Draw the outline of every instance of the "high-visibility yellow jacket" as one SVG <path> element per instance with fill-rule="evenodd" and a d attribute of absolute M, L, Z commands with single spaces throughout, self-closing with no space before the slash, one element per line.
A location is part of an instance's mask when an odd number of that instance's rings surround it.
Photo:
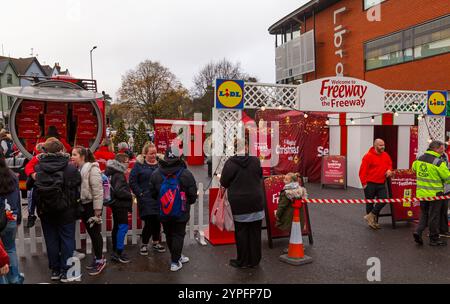
<path fill-rule="evenodd" d="M 450 184 L 450 172 L 445 162 L 440 157 L 439 153 L 432 151 L 427 151 L 414 162 L 413 163 L 412 168 L 416 173 L 417 184 L 416 197 L 420 198 L 425 197 L 432 197 L 444 194 L 444 184 Z"/>

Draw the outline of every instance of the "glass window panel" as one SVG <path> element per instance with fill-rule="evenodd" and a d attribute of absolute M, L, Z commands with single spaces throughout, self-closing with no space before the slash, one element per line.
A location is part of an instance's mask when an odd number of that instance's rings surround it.
<path fill-rule="evenodd" d="M 400 63 L 404 62 L 403 61 L 403 52 L 401 51 L 397 51 L 399 52 L 395 52 L 374 58 L 367 59 L 366 62 L 366 70 L 370 70 L 378 68 L 392 65 Z"/>
<path fill-rule="evenodd" d="M 418 59 L 420 58 L 424 58 L 436 55 L 445 53 L 450 52 L 450 38 L 447 38 L 447 39 L 436 41 L 419 46 L 415 47 L 414 52 L 414 58 Z"/>
<path fill-rule="evenodd" d="M 414 59 L 413 49 L 412 48 L 408 48 L 403 51 L 403 59 L 406 63 L 406 61 L 410 61 Z"/>
<path fill-rule="evenodd" d="M 369 70 L 422 58 L 450 52 L 450 15 L 443 18 L 412 28 L 366 43 L 364 48 L 365 52 L 366 70 Z M 365 4 L 370 2 L 365 1 Z"/>
<path fill-rule="evenodd" d="M 364 10 L 366 10 L 385 1 L 387 0 L 364 0 Z"/>

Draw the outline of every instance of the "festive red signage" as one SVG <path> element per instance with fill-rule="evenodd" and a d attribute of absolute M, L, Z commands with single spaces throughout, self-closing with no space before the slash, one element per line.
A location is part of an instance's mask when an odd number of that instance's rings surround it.
<path fill-rule="evenodd" d="M 416 195 L 416 174 L 411 170 L 395 170 L 394 174 L 391 178 L 391 184 L 392 198 L 414 198 Z M 393 220 L 396 221 L 415 220 L 419 219 L 420 213 L 420 205 L 418 201 L 410 202 L 412 201 L 405 201 L 400 203 L 393 203 L 394 210 L 393 215 Z"/>
<path fill-rule="evenodd" d="M 256 117 L 256 121 L 266 121 L 269 126 L 273 126 L 274 122 L 278 123 L 279 131 L 279 141 L 273 148 L 278 158 L 278 163 L 273 164 L 273 168 L 274 174 L 285 174 L 289 172 L 298 172 L 303 176 L 307 177 L 310 182 L 319 182 L 321 174 L 321 157 L 328 154 L 328 130 L 326 127 L 326 115 L 317 113 L 309 113 L 309 116 L 305 118 L 304 113 L 297 111 L 266 110 L 257 112 Z"/>
<path fill-rule="evenodd" d="M 269 227 L 270 231 L 270 238 L 288 237 L 291 231 L 282 231 L 276 227 L 276 223 L 275 212 L 278 208 L 279 196 L 284 187 L 284 175 L 277 175 L 269 177 L 264 180 L 264 187 L 265 187 L 267 215 L 266 222 Z M 302 224 L 302 235 L 309 235 L 308 224 L 308 218 L 304 208 L 302 208 L 305 216 L 304 217 L 306 220 Z"/>
<path fill-rule="evenodd" d="M 410 144 L 409 163 L 409 168 L 413 167 L 412 166 L 412 163 L 416 160 L 418 151 L 418 126 L 411 126 L 410 129 Z"/>
<path fill-rule="evenodd" d="M 154 142 L 156 146 L 158 153 L 164 154 L 167 148 L 171 145 L 173 141 L 177 136 L 177 134 L 173 133 L 172 132 L 172 124 L 165 124 L 155 123 L 155 129 Z"/>
<path fill-rule="evenodd" d="M 346 157 L 337 155 L 330 155 L 322 157 L 322 164 L 321 185 L 337 185 L 346 186 Z"/>
<path fill-rule="evenodd" d="M 263 172 L 263 176 L 270 176 L 271 174 L 272 161 L 271 156 L 271 148 L 272 150 L 271 141 L 272 143 L 271 126 L 261 128 L 256 129 L 252 127 L 248 127 L 250 133 L 250 137 L 253 137 L 253 140 L 250 141 L 253 142 L 253 146 L 250 147 L 250 155 L 256 155 L 260 159 Z"/>

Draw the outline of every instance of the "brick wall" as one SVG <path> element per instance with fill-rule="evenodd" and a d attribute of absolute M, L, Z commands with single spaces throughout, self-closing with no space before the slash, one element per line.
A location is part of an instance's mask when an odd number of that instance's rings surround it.
<path fill-rule="evenodd" d="M 450 13 L 450 6 L 448 0 L 389 0 L 381 4 L 381 22 L 369 22 L 363 7 L 363 0 L 343 0 L 318 13 L 315 18 L 316 38 L 316 62 L 317 68 L 316 73 L 310 73 L 305 76 L 307 81 L 328 76 L 334 76 L 336 64 L 340 61 L 344 64 L 344 75 L 367 80 L 386 89 L 420 90 L 435 89 L 445 89 L 450 90 L 450 54 L 440 55 L 410 62 L 365 72 L 363 43 L 378 37 L 411 27 Z M 350 32 L 345 34 L 342 48 L 344 52 L 343 60 L 335 54 L 336 49 L 333 42 L 334 36 L 333 12 L 345 6 L 347 11 L 337 16 L 337 25 L 341 24 Z M 314 22 L 312 17 L 306 21 L 306 31 L 313 29 Z"/>

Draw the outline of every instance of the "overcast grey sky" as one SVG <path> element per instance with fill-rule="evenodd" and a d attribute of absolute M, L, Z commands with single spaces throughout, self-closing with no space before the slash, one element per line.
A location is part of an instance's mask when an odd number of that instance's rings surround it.
<path fill-rule="evenodd" d="M 68 67 L 73 77 L 90 78 L 90 65 L 89 52 L 93 45 L 99 46 L 93 53 L 94 78 L 98 80 L 99 90 L 104 90 L 114 97 L 121 83 L 121 76 L 128 70 L 134 68 L 142 61 L 146 59 L 160 62 L 174 73 L 186 88 L 192 88 L 192 77 L 200 68 L 211 60 L 217 60 L 225 57 L 233 61 L 239 61 L 245 71 L 256 76 L 263 82 L 274 82 L 274 39 L 267 31 L 269 26 L 308 1 L 304 0 L 229 0 L 225 1 L 209 0 L 127 0 L 16 0 L 2 2 L 2 29 L 0 33 L 0 42 L 3 46 L 5 56 L 20 57 L 30 57 L 31 47 L 41 63 L 52 65 L 58 61 L 64 69 Z"/>

